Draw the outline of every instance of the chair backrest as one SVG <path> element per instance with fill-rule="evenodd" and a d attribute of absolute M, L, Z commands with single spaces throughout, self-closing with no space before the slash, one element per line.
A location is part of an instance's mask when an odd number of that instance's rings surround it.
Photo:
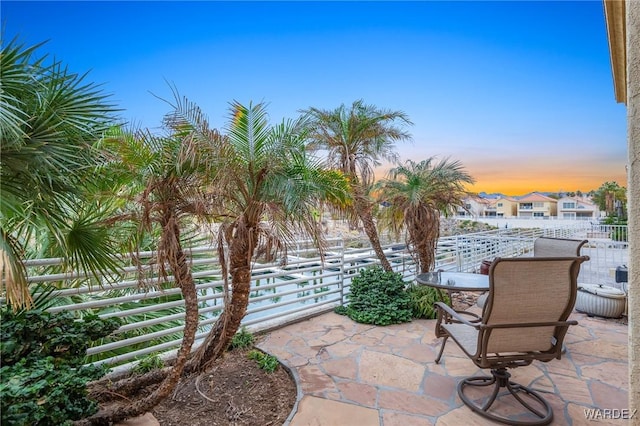
<path fill-rule="evenodd" d="M 559 355 L 560 348 L 555 346 L 561 344 L 569 325 L 553 324 L 566 321 L 573 309 L 577 293 L 577 278 L 580 266 L 589 257 L 529 257 L 527 258 L 498 258 L 492 263 L 489 275 L 490 287 L 488 299 L 482 317 L 482 322 L 486 327 L 481 331 L 478 342 L 483 353 L 510 353 L 547 352 L 549 360 Z"/>
<path fill-rule="evenodd" d="M 534 257 L 553 257 L 580 256 L 580 252 L 582 247 L 588 240 L 567 239 L 561 238 L 539 237 L 534 242 Z"/>

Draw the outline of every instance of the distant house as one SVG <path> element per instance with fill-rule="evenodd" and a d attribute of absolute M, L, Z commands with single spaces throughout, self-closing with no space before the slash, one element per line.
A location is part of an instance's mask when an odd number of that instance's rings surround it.
<path fill-rule="evenodd" d="M 557 215 L 557 200 L 536 192 L 534 192 L 522 197 L 517 200 L 517 216 L 520 218 L 548 218 Z"/>
<path fill-rule="evenodd" d="M 463 202 L 463 206 L 459 206 L 457 210 L 457 216 L 468 216 L 474 218 L 485 216 L 486 210 L 489 205 L 491 200 L 484 199 L 480 197 L 471 196 L 464 199 Z"/>
<path fill-rule="evenodd" d="M 496 199 L 486 199 L 487 203 L 484 216 L 487 217 L 496 217 L 496 206 L 495 208 L 496 203 Z"/>
<path fill-rule="evenodd" d="M 517 212 L 518 200 L 514 198 L 508 197 L 501 197 L 493 200 L 492 204 L 488 210 L 488 212 L 492 213 L 490 216 L 509 218 L 517 216 Z"/>
<path fill-rule="evenodd" d="M 598 218 L 600 216 L 600 212 L 598 206 L 585 199 L 577 197 L 564 197 L 557 200 L 558 212 L 558 219 L 580 219 L 589 220 Z"/>

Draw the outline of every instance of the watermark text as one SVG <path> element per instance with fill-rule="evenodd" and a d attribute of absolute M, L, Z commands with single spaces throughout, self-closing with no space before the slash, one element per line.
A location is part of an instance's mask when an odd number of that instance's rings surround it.
<path fill-rule="evenodd" d="M 584 409 L 584 415 L 587 420 L 629 420 L 634 418 L 637 413 L 637 409 L 632 410 L 626 409 L 603 409 L 597 408 L 595 409 Z"/>

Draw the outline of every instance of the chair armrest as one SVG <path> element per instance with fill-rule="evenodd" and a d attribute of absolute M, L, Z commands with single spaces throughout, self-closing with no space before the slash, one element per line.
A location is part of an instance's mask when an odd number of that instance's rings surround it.
<path fill-rule="evenodd" d="M 451 320 L 471 326 L 478 329 L 478 318 L 476 314 L 470 313 L 463 313 L 456 311 L 445 303 L 443 302 L 436 302 L 434 305 L 438 312 L 438 323 L 441 323 L 443 316 L 448 320 L 447 323 Z M 462 316 L 466 314 L 474 317 L 476 322 L 475 323 L 468 320 Z"/>
<path fill-rule="evenodd" d="M 482 325 L 482 328 L 487 329 L 493 329 L 516 328 L 523 328 L 546 327 L 568 327 L 572 325 L 576 325 L 579 323 L 574 320 L 569 320 L 565 321 L 550 321 L 546 322 L 524 323 L 506 323 L 486 325 Z"/>

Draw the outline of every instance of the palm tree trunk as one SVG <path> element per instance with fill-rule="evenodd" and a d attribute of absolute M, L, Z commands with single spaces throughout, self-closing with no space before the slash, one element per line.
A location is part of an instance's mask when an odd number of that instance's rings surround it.
<path fill-rule="evenodd" d="M 379 260 L 381 265 L 386 272 L 393 272 L 391 265 L 383 251 L 379 238 L 378 232 L 372 216 L 370 203 L 360 197 L 356 195 L 354 205 L 356 213 L 362 222 L 364 230 L 376 255 Z"/>
<path fill-rule="evenodd" d="M 171 393 L 181 378 L 183 371 L 194 341 L 199 319 L 196 288 L 190 269 L 190 265 L 181 247 L 179 227 L 174 217 L 170 217 L 167 223 L 163 228 L 164 234 L 161 240 L 165 245 L 167 260 L 175 278 L 175 282 L 181 290 L 186 308 L 184 333 L 181 345 L 172 368 L 159 386 L 150 395 L 131 404 L 104 411 L 100 411 L 92 416 L 77 422 L 78 425 L 108 425 L 119 422 L 128 418 L 139 416 L 151 410 Z"/>
<path fill-rule="evenodd" d="M 410 237 L 410 241 L 414 251 L 417 255 L 419 263 L 420 273 L 425 273 L 431 271 L 435 266 L 435 253 L 439 236 L 439 230 L 440 226 L 439 213 L 436 209 L 419 210 L 409 223 L 407 223 L 407 228 Z"/>
<path fill-rule="evenodd" d="M 245 315 L 249 302 L 251 278 L 251 267 L 250 260 L 253 256 L 255 244 L 255 232 L 250 229 L 238 227 L 230 245 L 229 257 L 232 288 L 232 294 L 231 299 L 207 336 L 205 340 L 187 366 L 187 372 L 203 372 L 210 368 L 215 360 L 226 350 L 232 339 L 240 327 L 241 322 Z"/>

